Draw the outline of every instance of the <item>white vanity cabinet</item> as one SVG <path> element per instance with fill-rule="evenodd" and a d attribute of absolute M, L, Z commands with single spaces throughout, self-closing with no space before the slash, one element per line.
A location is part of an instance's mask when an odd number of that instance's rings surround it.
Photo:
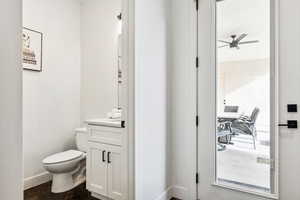
<path fill-rule="evenodd" d="M 103 160 L 102 160 L 105 155 L 106 151 L 105 145 L 98 143 L 93 143 L 89 142 L 89 148 L 87 158 L 87 187 L 89 191 L 94 192 L 98 194 L 107 196 L 107 179 L 108 175 L 107 170 L 107 162 Z"/>
<path fill-rule="evenodd" d="M 126 144 L 124 128 L 118 127 L 110 127 L 98 125 L 92 125 L 88 124 L 89 138 L 88 143 L 87 166 L 87 189 L 91 192 L 94 197 L 101 199 L 124 200 L 128 200 L 127 196 L 128 190 L 127 185 L 127 155 Z"/>

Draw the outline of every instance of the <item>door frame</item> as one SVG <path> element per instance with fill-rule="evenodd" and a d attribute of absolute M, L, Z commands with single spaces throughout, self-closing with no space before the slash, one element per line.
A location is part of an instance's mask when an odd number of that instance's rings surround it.
<path fill-rule="evenodd" d="M 214 176 L 210 180 L 211 186 L 220 191 L 223 190 L 223 191 L 240 192 L 260 197 L 264 197 L 268 199 L 279 199 L 279 153 L 280 149 L 279 144 L 279 130 L 278 126 L 279 120 L 279 63 L 280 60 L 279 55 L 279 6 L 279 0 L 270 0 L 270 68 L 270 115 L 270 128 L 271 136 L 270 140 L 271 144 L 270 151 L 271 158 L 274 159 L 273 164 L 274 168 L 271 171 L 271 192 L 275 194 L 262 193 L 243 188 L 233 187 L 221 184 L 216 181 L 217 176 L 216 167 L 216 138 L 212 133 L 209 143 L 209 155 L 213 161 L 212 166 L 213 164 Z M 213 77 L 211 77 L 214 82 L 212 83 L 214 90 L 212 98 L 214 99 L 214 109 L 212 109 L 214 113 L 214 125 L 216 121 L 216 54 L 217 56 L 216 41 L 217 38 L 216 33 L 216 0 L 209 0 L 210 26 L 209 30 L 210 34 L 208 51 L 210 55 L 209 58 L 210 66 L 213 66 Z M 200 167 L 201 165 L 199 157 L 200 153 L 199 147 L 197 146 L 197 166 L 198 173 L 202 173 Z M 201 28 L 199 24 L 199 19 L 200 15 L 198 13 L 197 24 L 198 22 L 197 35 L 199 37 L 199 32 Z M 199 96 L 199 90 L 197 89 L 198 105 L 201 105 L 201 100 Z M 197 198 L 198 200 L 200 190 L 198 184 L 197 189 Z M 196 87 L 200 89 L 201 80 L 199 80 Z M 195 43 L 197 43 L 197 49 L 199 49 L 199 41 L 196 39 Z M 201 138 L 198 136 L 197 143 L 198 146 Z M 197 51 L 198 56 L 201 60 L 201 55 L 199 55 L 199 51 Z M 201 73 L 201 61 L 200 63 L 200 69 L 198 73 Z M 200 128 L 197 135 L 201 134 Z M 199 2 L 204 0 L 195 0 Z"/>
<path fill-rule="evenodd" d="M 124 147 L 128 150 L 126 155 L 124 155 L 124 159 L 127 159 L 127 164 L 128 174 L 126 179 L 128 184 L 127 188 L 128 192 L 128 199 L 135 199 L 135 136 L 134 129 L 135 125 L 134 120 L 135 104 L 134 106 L 135 90 L 135 72 L 134 67 L 135 53 L 134 48 L 135 44 L 134 41 L 135 37 L 134 35 L 135 29 L 134 25 L 135 15 L 135 0 L 122 0 L 122 17 L 124 18 L 122 30 L 123 37 L 122 46 L 122 51 L 124 55 L 122 59 L 122 65 L 123 83 L 121 91 L 121 107 L 123 107 L 122 114 L 122 121 L 125 121 L 125 126 L 124 130 L 126 135 L 126 142 L 124 142 Z"/>

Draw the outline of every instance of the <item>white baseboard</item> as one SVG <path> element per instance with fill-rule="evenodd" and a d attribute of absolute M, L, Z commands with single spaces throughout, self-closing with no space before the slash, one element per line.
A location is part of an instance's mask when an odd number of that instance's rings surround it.
<path fill-rule="evenodd" d="M 43 173 L 30 177 L 24 179 L 24 190 L 30 189 L 31 188 L 42 184 L 48 182 L 52 179 L 51 174 L 50 174 L 47 172 L 43 172 Z"/>
<path fill-rule="evenodd" d="M 181 186 L 177 186 L 175 185 L 170 188 L 172 188 L 170 192 L 171 197 L 177 198 L 183 200 L 187 200 L 188 198 L 188 192 L 187 188 Z"/>
<path fill-rule="evenodd" d="M 182 200 L 186 200 L 189 198 L 187 197 L 188 193 L 187 191 L 188 191 L 185 187 L 177 186 L 171 186 L 167 189 L 160 195 L 154 200 L 169 200 L 174 197 L 175 198 L 177 198 Z"/>
<path fill-rule="evenodd" d="M 172 187 L 170 187 L 164 191 L 160 196 L 159 194 L 159 198 L 158 196 L 155 200 L 170 200 L 172 197 Z"/>
<path fill-rule="evenodd" d="M 91 196 L 95 198 L 101 200 L 99 199 L 104 200 L 112 200 L 107 197 L 97 194 L 92 192 Z"/>

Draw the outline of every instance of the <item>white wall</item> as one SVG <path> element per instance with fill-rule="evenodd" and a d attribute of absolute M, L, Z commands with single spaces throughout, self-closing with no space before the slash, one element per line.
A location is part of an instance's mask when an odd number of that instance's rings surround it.
<path fill-rule="evenodd" d="M 138 200 L 151 200 L 162 199 L 165 197 L 167 188 L 170 186 L 169 181 L 170 166 L 168 162 L 169 140 L 167 121 L 168 102 L 168 57 L 167 53 L 168 31 L 168 26 L 167 22 L 168 18 L 168 9 L 169 5 L 167 0 L 141 0 L 135 2 L 135 96 L 135 166 L 135 187 L 136 194 L 135 198 Z"/>
<path fill-rule="evenodd" d="M 0 12 L 0 24 L 1 28 L 0 35 L 0 110 L 0 134 L 1 138 L 0 143 L 0 156 L 1 160 L 0 165 L 0 199 L 20 200 L 23 199 L 22 185 L 22 176 L 23 172 L 22 168 L 22 99 L 21 95 L 22 91 L 21 84 L 22 84 L 21 69 L 21 51 L 21 1 L 19 0 L 6 0 L 1 1 Z"/>
<path fill-rule="evenodd" d="M 172 89 L 170 101 L 171 109 L 170 113 L 171 123 L 172 147 L 172 155 L 171 159 L 172 165 L 172 174 L 173 196 L 183 199 L 195 199 L 196 193 L 195 181 L 196 169 L 196 124 L 195 120 L 196 116 L 196 80 L 195 53 L 196 43 L 193 43 L 194 40 L 192 39 L 196 37 L 196 25 L 195 8 L 194 2 L 189 0 L 171 0 L 171 17 L 172 21 L 170 26 L 171 48 L 170 52 L 172 57 L 171 64 L 171 87 Z"/>
<path fill-rule="evenodd" d="M 70 148 L 74 146 L 74 129 L 80 126 L 80 3 L 76 0 L 23 0 L 23 26 L 42 32 L 44 33 L 43 52 L 43 71 L 39 73 L 28 71 L 23 71 L 23 108 L 24 154 L 24 176 L 27 182 L 31 182 L 33 177 L 45 172 L 41 161 L 47 156 Z"/>
<path fill-rule="evenodd" d="M 261 59 L 257 60 L 249 60 L 226 62 L 219 63 L 218 68 L 218 86 L 217 90 L 218 94 L 217 98 L 218 106 L 218 112 L 221 113 L 224 111 L 224 98 L 226 101 L 226 105 L 235 105 L 239 106 L 239 112 L 246 115 L 250 116 L 254 108 L 257 107 L 261 110 L 260 111 L 257 119 L 256 126 L 259 131 L 269 131 L 270 119 L 270 66 L 269 59 Z"/>
<path fill-rule="evenodd" d="M 120 22 L 117 18 L 122 8 L 121 0 L 84 0 L 81 4 L 81 56 L 82 71 L 81 78 L 82 79 L 81 86 L 81 120 L 83 121 L 89 118 L 105 117 L 107 113 L 117 106 L 117 74 L 118 64 L 117 60 L 118 40 L 118 35 L 120 32 Z"/>

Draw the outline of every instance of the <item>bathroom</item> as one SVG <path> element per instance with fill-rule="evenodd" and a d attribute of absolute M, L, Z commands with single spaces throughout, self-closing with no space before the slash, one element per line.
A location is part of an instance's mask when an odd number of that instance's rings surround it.
<path fill-rule="evenodd" d="M 122 36 L 122 0 L 23 0 L 23 146 L 24 168 L 24 181 L 25 199 L 46 199 L 46 194 L 54 198 L 65 198 L 78 188 L 84 191 L 79 195 L 90 194 L 85 188 L 86 173 L 90 173 L 85 165 L 89 155 L 87 142 L 88 134 L 92 129 L 88 124 L 100 129 L 104 129 L 105 133 L 111 131 L 122 132 L 125 124 L 120 122 L 125 120 L 123 113 L 125 103 L 122 90 L 126 89 L 124 74 L 122 70 L 122 44 L 124 40 Z M 53 165 L 63 164 L 74 159 L 80 160 L 66 172 L 72 175 L 66 175 L 55 178 L 51 169 Z M 106 197 L 113 197 L 105 191 L 93 194 L 99 198 Z M 126 151 L 126 144 L 122 143 L 119 151 Z M 126 199 L 123 193 L 113 199 Z M 108 159 L 109 154 L 105 154 L 102 159 Z M 59 174 L 66 169 L 60 169 Z M 92 166 L 93 159 L 89 158 Z M 49 183 L 53 178 L 53 184 Z M 91 186 L 93 181 L 90 177 Z M 67 150 L 77 150 L 71 152 Z M 89 167 L 93 170 L 93 166 Z M 92 193 L 93 189 L 89 189 Z"/>

